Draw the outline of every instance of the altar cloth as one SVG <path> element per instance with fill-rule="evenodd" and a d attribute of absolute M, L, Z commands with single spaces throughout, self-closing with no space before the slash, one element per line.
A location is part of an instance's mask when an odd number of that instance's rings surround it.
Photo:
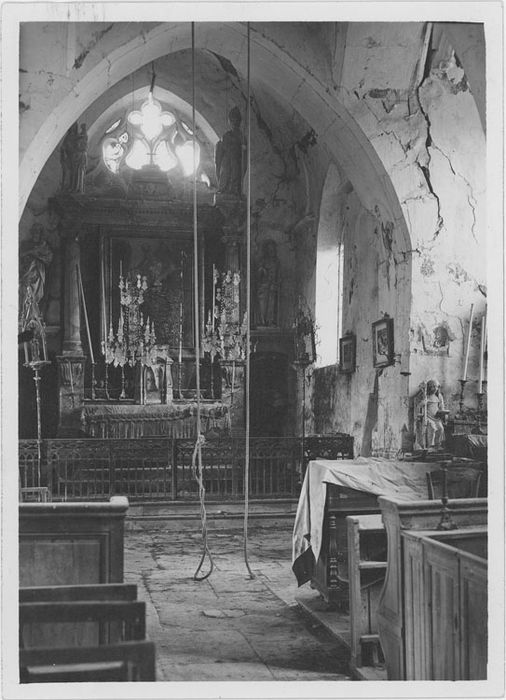
<path fill-rule="evenodd" d="M 181 439 L 196 437 L 196 429 L 197 403 L 161 405 L 108 404 L 84 406 L 81 412 L 81 424 L 83 432 L 90 437 L 101 438 L 134 438 L 154 436 L 162 436 Z M 230 429 L 230 414 L 227 406 L 217 402 L 210 404 L 201 404 L 201 427 L 204 434 L 214 429 L 221 433 L 228 433 Z"/>
<path fill-rule="evenodd" d="M 406 501 L 428 499 L 426 472 L 434 470 L 436 464 L 425 462 L 407 462 L 382 458 L 360 457 L 352 460 L 318 460 L 310 461 L 307 468 L 298 503 L 293 533 L 292 567 L 301 585 L 300 578 L 297 570 L 310 568 L 307 558 L 310 548 L 316 562 L 321 551 L 324 514 L 327 490 L 327 484 L 333 484 L 379 496 L 385 496 Z"/>

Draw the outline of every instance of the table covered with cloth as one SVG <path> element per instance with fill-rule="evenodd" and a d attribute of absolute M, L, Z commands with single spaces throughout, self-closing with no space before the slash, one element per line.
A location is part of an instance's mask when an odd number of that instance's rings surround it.
<path fill-rule="evenodd" d="M 100 405 L 96 404 L 84 406 L 81 413 L 81 430 L 88 436 L 98 438 L 136 438 L 152 436 L 162 436 L 181 439 L 196 437 L 196 429 L 197 403 L 186 403 L 184 404 L 156 405 L 125 405 L 118 404 Z M 201 427 L 204 434 L 212 430 L 227 434 L 230 429 L 230 414 L 227 406 L 217 402 L 201 404 Z"/>
<path fill-rule="evenodd" d="M 322 540 L 324 515 L 328 483 L 379 496 L 386 496 L 406 501 L 427 499 L 427 472 L 435 469 L 434 463 L 424 462 L 407 462 L 383 458 L 359 457 L 352 460 L 316 460 L 309 462 L 300 494 L 293 533 L 292 568 L 300 586 L 309 580 L 311 570 L 320 555 Z"/>

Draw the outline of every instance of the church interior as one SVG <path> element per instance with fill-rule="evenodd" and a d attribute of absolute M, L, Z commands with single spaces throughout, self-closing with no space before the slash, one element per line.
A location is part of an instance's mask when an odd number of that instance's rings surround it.
<path fill-rule="evenodd" d="M 129 557 L 137 537 L 171 538 L 192 525 L 198 575 L 184 584 L 201 606 L 195 581 L 212 573 L 211 539 L 235 526 L 236 556 L 251 581 L 260 581 L 248 552 L 248 536 L 283 539 L 286 585 L 294 588 L 293 612 L 322 626 L 339 641 L 340 680 L 486 680 L 491 674 L 487 648 L 488 338 L 487 291 L 486 35 L 483 22 L 310 22 L 32 21 L 27 17 L 19 31 L 19 301 L 18 306 L 19 608 L 20 648 L 15 670 L 22 684 L 98 680 L 174 681 L 166 646 L 151 634 L 142 581 Z M 194 673 L 193 680 L 235 679 L 224 676 Z M 177 644 L 178 622 L 169 631 Z"/>

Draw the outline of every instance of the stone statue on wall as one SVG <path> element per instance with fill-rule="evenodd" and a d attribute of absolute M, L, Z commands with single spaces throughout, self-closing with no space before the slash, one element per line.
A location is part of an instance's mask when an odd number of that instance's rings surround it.
<path fill-rule="evenodd" d="M 34 302 L 39 308 L 44 295 L 44 291 L 47 269 L 53 258 L 53 252 L 47 241 L 43 238 L 44 231 L 43 226 L 38 223 L 34 223 L 31 229 L 31 235 L 30 239 L 22 242 L 20 248 L 20 269 L 19 274 L 20 296 L 20 309 L 24 308 L 26 299 L 29 297 L 32 303 Z"/>
<path fill-rule="evenodd" d="M 225 133 L 222 139 L 217 143 L 215 157 L 216 174 L 218 183 L 218 192 L 224 194 L 229 194 L 237 196 L 241 196 L 242 192 L 242 183 L 246 169 L 246 142 L 241 130 L 241 114 L 238 108 L 234 107 L 229 113 L 228 118 L 231 129 Z"/>
<path fill-rule="evenodd" d="M 62 170 L 62 176 L 61 187 L 62 191 L 66 191 L 80 193 L 84 193 L 84 182 L 87 164 L 87 156 L 88 138 L 86 125 L 82 124 L 79 131 L 78 123 L 76 123 L 71 126 L 64 139 L 60 151 L 60 159 Z"/>
<path fill-rule="evenodd" d="M 255 296 L 256 300 L 255 315 L 255 323 L 257 327 L 278 326 L 278 315 L 280 280 L 280 263 L 277 253 L 276 243 L 270 239 L 263 242 L 261 258 L 257 262 L 255 270 Z"/>

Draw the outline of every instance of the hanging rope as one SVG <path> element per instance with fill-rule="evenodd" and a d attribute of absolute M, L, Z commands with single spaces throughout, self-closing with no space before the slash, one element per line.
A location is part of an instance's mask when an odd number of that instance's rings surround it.
<path fill-rule="evenodd" d="M 246 310 L 247 318 L 246 345 L 245 412 L 246 425 L 245 436 L 245 470 L 244 483 L 245 499 L 243 533 L 244 560 L 250 578 L 255 578 L 248 561 L 248 526 L 249 504 L 249 474 L 250 452 L 250 373 L 251 315 L 251 215 L 251 122 L 250 95 L 250 24 L 248 21 L 247 26 L 247 155 L 247 187 L 246 236 L 247 240 L 246 251 L 246 269 L 247 287 Z"/>
<path fill-rule="evenodd" d="M 202 452 L 202 445 L 205 441 L 201 426 L 201 401 L 200 378 L 200 342 L 199 309 L 198 242 L 197 195 L 196 174 L 197 169 L 195 139 L 193 145 L 193 230 L 194 256 L 194 316 L 195 350 L 196 363 L 195 368 L 197 400 L 196 431 L 197 436 L 192 458 L 192 472 L 199 486 L 199 495 L 203 550 L 199 564 L 193 576 L 194 581 L 203 581 L 211 575 L 214 565 L 207 541 L 207 518 L 205 504 L 205 489 L 203 481 Z M 192 66 L 192 126 L 194 140 L 196 132 L 195 105 L 195 32 L 194 21 L 191 26 Z M 210 569 L 206 574 L 198 576 L 207 555 L 209 562 Z"/>

